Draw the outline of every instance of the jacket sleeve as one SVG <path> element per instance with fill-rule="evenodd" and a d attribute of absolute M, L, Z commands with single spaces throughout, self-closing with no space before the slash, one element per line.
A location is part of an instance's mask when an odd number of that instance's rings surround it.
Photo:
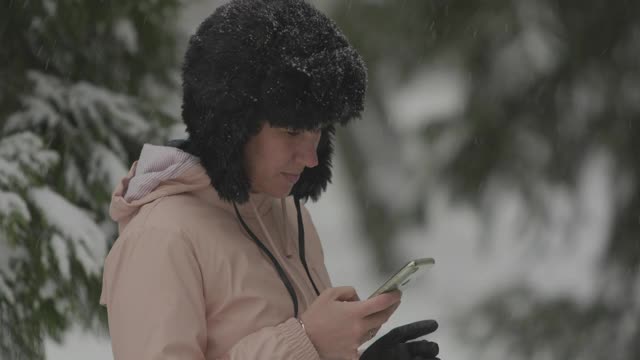
<path fill-rule="evenodd" d="M 320 358 L 315 348 L 305 333 L 297 319 L 291 318 L 286 321 L 276 326 L 263 328 L 243 338 L 230 349 L 220 360 L 238 360 L 261 359 L 296 360 L 318 360 Z"/>
<path fill-rule="evenodd" d="M 103 290 L 101 302 L 107 305 L 109 330 L 111 337 L 113 355 L 116 360 L 143 359 L 176 359 L 195 360 L 205 359 L 206 339 L 205 303 L 202 284 L 202 276 L 194 251 L 179 233 L 152 228 L 143 228 L 136 234 L 128 234 L 116 241 L 106 260 L 103 278 Z"/>
<path fill-rule="evenodd" d="M 205 359 L 207 351 L 207 333 L 205 292 L 200 264 L 195 250 L 181 234 L 159 229 L 146 228 L 137 236 L 116 241 L 105 263 L 103 290 L 101 302 L 107 305 L 109 328 L 114 358 L 118 360 L 141 359 L 164 359 L 198 360 Z M 242 338 L 220 359 L 237 360 L 262 359 L 320 359 L 315 349 L 296 318 L 291 318 L 280 324 L 263 328 Z"/>

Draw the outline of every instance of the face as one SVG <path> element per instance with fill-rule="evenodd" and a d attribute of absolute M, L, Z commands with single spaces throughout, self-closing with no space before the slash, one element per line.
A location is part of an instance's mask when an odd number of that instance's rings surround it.
<path fill-rule="evenodd" d="M 317 149 L 321 135 L 321 130 L 307 131 L 290 130 L 285 128 L 272 127 L 269 123 L 265 123 L 258 134 L 249 139 L 245 147 L 245 157 L 248 175 L 251 182 L 251 191 L 255 193 L 263 193 L 280 198 L 287 196 L 305 168 L 318 166 Z"/>

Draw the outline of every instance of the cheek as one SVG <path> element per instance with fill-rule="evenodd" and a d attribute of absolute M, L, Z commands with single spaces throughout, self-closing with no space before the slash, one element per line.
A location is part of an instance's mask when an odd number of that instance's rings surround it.
<path fill-rule="evenodd" d="M 288 169 L 291 164 L 295 159 L 295 144 L 283 142 L 271 148 L 270 155 L 268 156 L 268 160 L 271 166 L 274 171 L 283 171 Z"/>
<path fill-rule="evenodd" d="M 276 157 L 276 153 L 270 160 L 270 170 L 273 175 L 278 175 L 282 172 L 291 171 L 292 165 L 294 162 L 294 157 L 292 153 L 288 151 L 282 150 Z"/>
<path fill-rule="evenodd" d="M 295 143 L 291 143 L 286 141 L 274 141 L 255 149 L 255 155 L 253 159 L 253 180 L 257 182 L 267 182 L 280 178 L 282 172 L 298 170 L 295 161 Z"/>
<path fill-rule="evenodd" d="M 292 157 L 287 154 L 283 152 L 279 152 L 272 149 L 272 151 L 265 155 L 260 157 L 257 167 L 259 175 L 264 179 L 269 179 L 274 178 L 279 176 L 281 172 L 286 171 L 291 161 Z"/>

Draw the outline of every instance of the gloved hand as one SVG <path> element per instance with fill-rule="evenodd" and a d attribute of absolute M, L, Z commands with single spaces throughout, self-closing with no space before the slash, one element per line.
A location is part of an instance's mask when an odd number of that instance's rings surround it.
<path fill-rule="evenodd" d="M 369 346 L 360 357 L 360 360 L 385 360 L 389 359 L 400 360 L 431 360 L 438 359 L 439 348 L 437 344 L 426 340 L 422 340 L 411 342 L 408 341 L 434 332 L 438 327 L 437 321 L 432 320 L 424 320 L 398 327 L 393 329 Z"/>

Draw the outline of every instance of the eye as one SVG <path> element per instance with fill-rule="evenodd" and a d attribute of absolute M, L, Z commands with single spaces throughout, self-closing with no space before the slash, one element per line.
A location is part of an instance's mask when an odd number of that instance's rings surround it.
<path fill-rule="evenodd" d="M 284 131 L 288 132 L 286 133 L 292 136 L 296 136 L 301 134 L 301 131 L 295 129 L 289 128 Z"/>

